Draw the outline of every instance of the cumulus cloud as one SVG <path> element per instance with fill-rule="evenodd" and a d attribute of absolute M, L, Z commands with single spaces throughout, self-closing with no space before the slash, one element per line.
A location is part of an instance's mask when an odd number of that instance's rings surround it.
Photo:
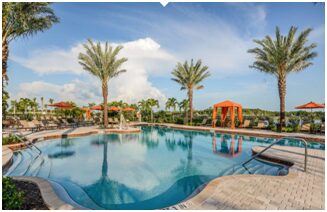
<path fill-rule="evenodd" d="M 98 102 L 102 101 L 101 89 L 101 85 L 95 78 L 84 71 L 78 63 L 78 54 L 84 50 L 81 42 L 69 49 L 35 51 L 26 58 L 21 58 L 14 55 L 13 60 L 30 69 L 39 74 L 51 74 L 55 72 L 67 72 L 79 75 L 83 74 L 83 80 L 77 79 L 73 80 L 69 83 L 61 85 L 42 81 L 37 81 L 21 84 L 17 97 L 32 96 L 54 96 L 59 99 L 64 100 L 72 100 L 81 104 L 93 101 Z M 163 71 L 170 70 L 172 65 L 176 62 L 174 56 L 163 50 L 159 44 L 150 38 L 145 38 L 123 43 L 113 43 L 112 46 L 123 45 L 124 49 L 120 52 L 120 56 L 128 58 L 128 61 L 121 67 L 128 71 L 109 81 L 109 97 L 110 101 L 115 100 L 121 100 L 133 103 L 146 98 L 153 98 L 158 99 L 162 104 L 166 98 L 164 94 L 149 81 L 149 76 L 153 74 L 158 74 Z"/>
<path fill-rule="evenodd" d="M 99 87 L 96 82 L 94 83 L 90 83 L 76 79 L 68 83 L 60 85 L 43 81 L 39 81 L 27 82 L 20 84 L 19 89 L 16 96 L 17 99 L 27 97 L 31 98 L 36 97 L 44 97 L 47 99 L 52 98 L 58 101 L 73 101 L 80 105 L 85 104 L 89 102 L 99 102 L 101 95 Z"/>
<path fill-rule="evenodd" d="M 67 50 L 65 49 L 45 49 L 33 51 L 31 53 L 28 57 L 21 57 L 13 55 L 11 59 L 16 62 L 28 68 L 41 75 L 46 74 L 62 72 L 71 72 L 77 74 L 83 73 L 81 67 L 78 63 L 77 57 L 81 50 L 83 49 L 81 44 L 78 44 Z"/>
<path fill-rule="evenodd" d="M 109 100 L 123 100 L 129 102 L 135 102 L 144 98 L 155 98 L 160 100 L 161 105 L 166 99 L 165 94 L 154 85 L 149 78 L 154 75 L 161 75 L 169 78 L 171 72 L 177 61 L 196 59 L 202 59 L 203 63 L 209 66 L 212 75 L 211 79 L 233 76 L 247 75 L 251 72 L 248 67 L 253 59 L 252 55 L 248 54 L 247 50 L 253 47 L 252 36 L 245 35 L 243 28 L 233 25 L 218 15 L 199 7 L 187 7 L 170 5 L 171 12 L 179 15 L 177 17 L 163 14 L 163 17 L 153 13 L 140 13 L 140 11 L 130 11 L 123 14 L 116 14 L 112 11 L 108 16 L 114 19 L 119 17 L 119 21 L 110 24 L 121 23 L 116 28 L 122 30 L 127 29 L 123 23 L 129 24 L 128 32 L 140 32 L 142 28 L 149 37 L 128 42 L 113 43 L 114 46 L 120 44 L 125 46 L 120 55 L 128 58 L 128 62 L 123 66 L 128 71 L 109 83 Z M 81 69 L 77 59 L 79 52 L 83 51 L 82 41 L 68 49 L 48 49 L 35 51 L 25 58 L 14 56 L 13 60 L 42 75 L 57 72 L 64 72 L 75 73 L 77 78 L 84 77 L 88 80 L 81 80 L 78 85 L 75 80 L 60 87 L 66 87 L 70 96 L 78 102 L 93 101 L 98 102 L 102 101 L 101 92 L 98 82 Z M 252 27 L 261 27 L 265 24 L 266 14 L 265 8 L 259 5 L 251 4 L 228 4 L 232 7 L 235 7 L 239 14 L 250 23 L 255 23 Z M 33 87 L 36 82 L 32 82 L 25 86 Z M 21 89 L 24 94 L 28 94 L 26 90 Z M 90 87 L 97 92 L 91 91 Z M 57 86 L 53 84 L 47 86 Z M 77 90 L 82 90 L 81 94 Z M 133 25 L 129 23 L 138 23 Z"/>

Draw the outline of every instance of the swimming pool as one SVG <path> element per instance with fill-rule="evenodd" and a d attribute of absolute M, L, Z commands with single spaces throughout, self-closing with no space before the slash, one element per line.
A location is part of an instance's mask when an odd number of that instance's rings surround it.
<path fill-rule="evenodd" d="M 287 173 L 287 168 L 285 167 L 255 160 L 246 165 L 247 169 L 239 165 L 252 156 L 251 147 L 257 145 L 267 145 L 275 139 L 225 134 L 213 134 L 208 132 L 188 131 L 157 127 L 142 127 L 142 132 L 138 134 L 100 134 L 82 137 L 55 139 L 36 143 L 36 146 L 42 150 L 42 154 L 38 156 L 37 150 L 27 149 L 15 152 L 13 163 L 6 175 L 13 176 L 38 176 L 48 179 L 59 196 L 63 196 L 63 188 L 70 198 L 66 198 L 67 201 L 73 201 L 82 206 L 92 209 L 155 209 L 162 208 L 176 204 L 188 198 L 202 185 L 219 176 L 237 174 L 258 174 L 279 175 Z M 309 148 L 324 149 L 324 143 L 309 143 Z M 285 141 L 280 145 L 301 146 L 298 141 Z"/>

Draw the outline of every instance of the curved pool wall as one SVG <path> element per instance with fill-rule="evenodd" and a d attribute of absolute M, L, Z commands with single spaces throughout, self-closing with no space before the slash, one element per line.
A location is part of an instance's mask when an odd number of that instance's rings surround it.
<path fill-rule="evenodd" d="M 64 188 L 70 198 L 79 205 L 92 209 L 154 209 L 163 208 L 180 202 L 188 198 L 200 187 L 216 177 L 228 175 L 247 174 L 287 175 L 287 167 L 266 163 L 254 160 L 245 166 L 238 165 L 252 156 L 251 147 L 259 145 L 267 145 L 276 139 L 224 134 L 195 131 L 187 131 L 156 127 L 142 127 L 142 134 L 101 134 L 82 137 L 69 138 L 50 140 L 34 144 L 43 151 L 39 156 L 36 151 L 32 149 L 27 149 L 15 152 L 12 165 L 6 175 L 15 176 L 36 176 L 44 178 L 55 184 Z M 292 140 L 285 140 L 279 145 L 297 146 L 301 147 L 302 143 Z M 324 149 L 324 143 L 309 143 L 309 148 Z M 59 196 L 63 196 L 62 189 L 55 189 Z"/>

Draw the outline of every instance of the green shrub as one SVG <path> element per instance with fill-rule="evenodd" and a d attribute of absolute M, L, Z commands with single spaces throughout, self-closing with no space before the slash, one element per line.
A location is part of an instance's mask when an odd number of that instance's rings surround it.
<path fill-rule="evenodd" d="M 3 177 L 2 180 L 2 206 L 4 210 L 14 210 L 21 209 L 23 204 L 24 198 L 24 193 L 17 190 L 17 189 L 12 179 L 8 177 Z"/>
<path fill-rule="evenodd" d="M 9 136 L 2 136 L 2 143 L 3 145 L 12 144 L 20 143 L 21 141 L 15 136 L 10 134 Z M 22 136 L 21 139 L 23 139 Z"/>
<path fill-rule="evenodd" d="M 310 132 L 314 132 L 312 133 L 319 131 L 321 127 L 320 128 L 321 124 L 317 124 L 313 123 L 310 125 Z"/>

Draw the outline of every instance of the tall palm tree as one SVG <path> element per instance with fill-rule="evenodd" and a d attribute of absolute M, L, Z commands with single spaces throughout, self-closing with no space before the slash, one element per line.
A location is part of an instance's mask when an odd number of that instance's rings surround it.
<path fill-rule="evenodd" d="M 171 97 L 173 98 L 168 98 L 167 102 L 166 103 L 166 110 L 170 110 L 168 109 L 172 108 L 174 113 L 176 110 L 176 106 L 177 108 L 178 103 L 176 99 L 177 98 Z M 174 122 L 174 114 L 172 114 L 172 118 Z"/>
<path fill-rule="evenodd" d="M 95 44 L 89 39 L 87 44 L 83 45 L 87 53 L 80 53 L 78 59 L 79 57 L 79 63 L 82 65 L 83 69 L 87 71 L 101 80 L 102 86 L 103 102 L 104 124 L 105 129 L 108 124 L 108 115 L 107 111 L 108 95 L 108 84 L 109 80 L 117 76 L 122 73 L 126 72 L 126 70 L 121 68 L 122 64 L 126 62 L 128 58 L 117 58 L 118 55 L 123 46 L 118 46 L 114 48 L 110 46 L 108 42 L 105 43 L 104 48 L 102 48 L 100 42 Z"/>
<path fill-rule="evenodd" d="M 38 109 L 38 107 L 37 98 L 33 98 L 32 102 L 31 103 L 31 107 L 33 108 L 34 116 L 35 114 Z"/>
<path fill-rule="evenodd" d="M 175 99 L 177 98 L 171 97 L 173 98 L 168 98 L 167 102 L 166 103 L 166 110 L 169 110 L 170 108 L 174 109 L 172 110 L 175 111 L 178 104 L 177 100 Z"/>
<path fill-rule="evenodd" d="M 178 103 L 180 113 L 181 112 L 183 111 L 185 113 L 185 117 L 184 122 L 185 120 L 184 124 L 187 124 L 188 120 L 187 122 L 187 110 L 189 105 L 189 101 L 188 99 L 184 99 L 184 100 Z"/>
<path fill-rule="evenodd" d="M 189 112 L 190 124 L 192 124 L 193 112 L 193 91 L 194 89 L 198 90 L 203 88 L 203 86 L 199 84 L 206 78 L 210 76 L 210 72 L 208 70 L 208 66 L 202 65 L 202 60 L 198 60 L 194 65 L 193 58 L 190 63 L 189 65 L 188 61 L 185 61 L 184 64 L 178 63 L 175 68 L 172 72 L 173 77 L 172 80 L 180 84 L 181 86 L 181 90 L 187 89 L 187 91 L 189 102 Z"/>
<path fill-rule="evenodd" d="M 151 115 L 151 122 L 153 122 L 153 107 L 155 107 L 159 108 L 159 101 L 155 99 L 151 98 L 147 100 L 147 103 L 150 109 Z"/>
<path fill-rule="evenodd" d="M 40 97 L 41 103 L 41 111 L 43 115 L 44 107 L 44 97 Z"/>
<path fill-rule="evenodd" d="M 54 103 L 54 99 L 50 98 L 49 101 L 50 104 L 53 104 Z"/>
<path fill-rule="evenodd" d="M 9 43 L 13 40 L 19 37 L 27 37 L 46 30 L 50 28 L 55 23 L 59 22 L 59 18 L 55 15 L 53 10 L 50 7 L 50 3 L 42 2 L 3 2 L 2 5 L 2 75 L 3 81 L 7 81 L 7 64 L 9 53 Z"/>
<path fill-rule="evenodd" d="M 281 133 L 282 128 L 285 124 L 285 107 L 286 85 L 286 78 L 289 73 L 302 71 L 313 64 L 312 59 L 316 57 L 317 53 L 312 50 L 316 47 L 316 43 L 307 44 L 308 36 L 313 29 L 308 28 L 301 32 L 296 39 L 295 36 L 297 29 L 296 27 L 292 26 L 289 31 L 287 36 L 281 35 L 278 26 L 275 32 L 276 40 L 273 40 L 268 34 L 263 40 L 254 40 L 254 42 L 260 46 L 249 50 L 247 52 L 254 54 L 256 59 L 250 67 L 269 74 L 276 76 L 278 83 L 278 87 L 280 102 L 280 119 L 279 130 Z"/>

